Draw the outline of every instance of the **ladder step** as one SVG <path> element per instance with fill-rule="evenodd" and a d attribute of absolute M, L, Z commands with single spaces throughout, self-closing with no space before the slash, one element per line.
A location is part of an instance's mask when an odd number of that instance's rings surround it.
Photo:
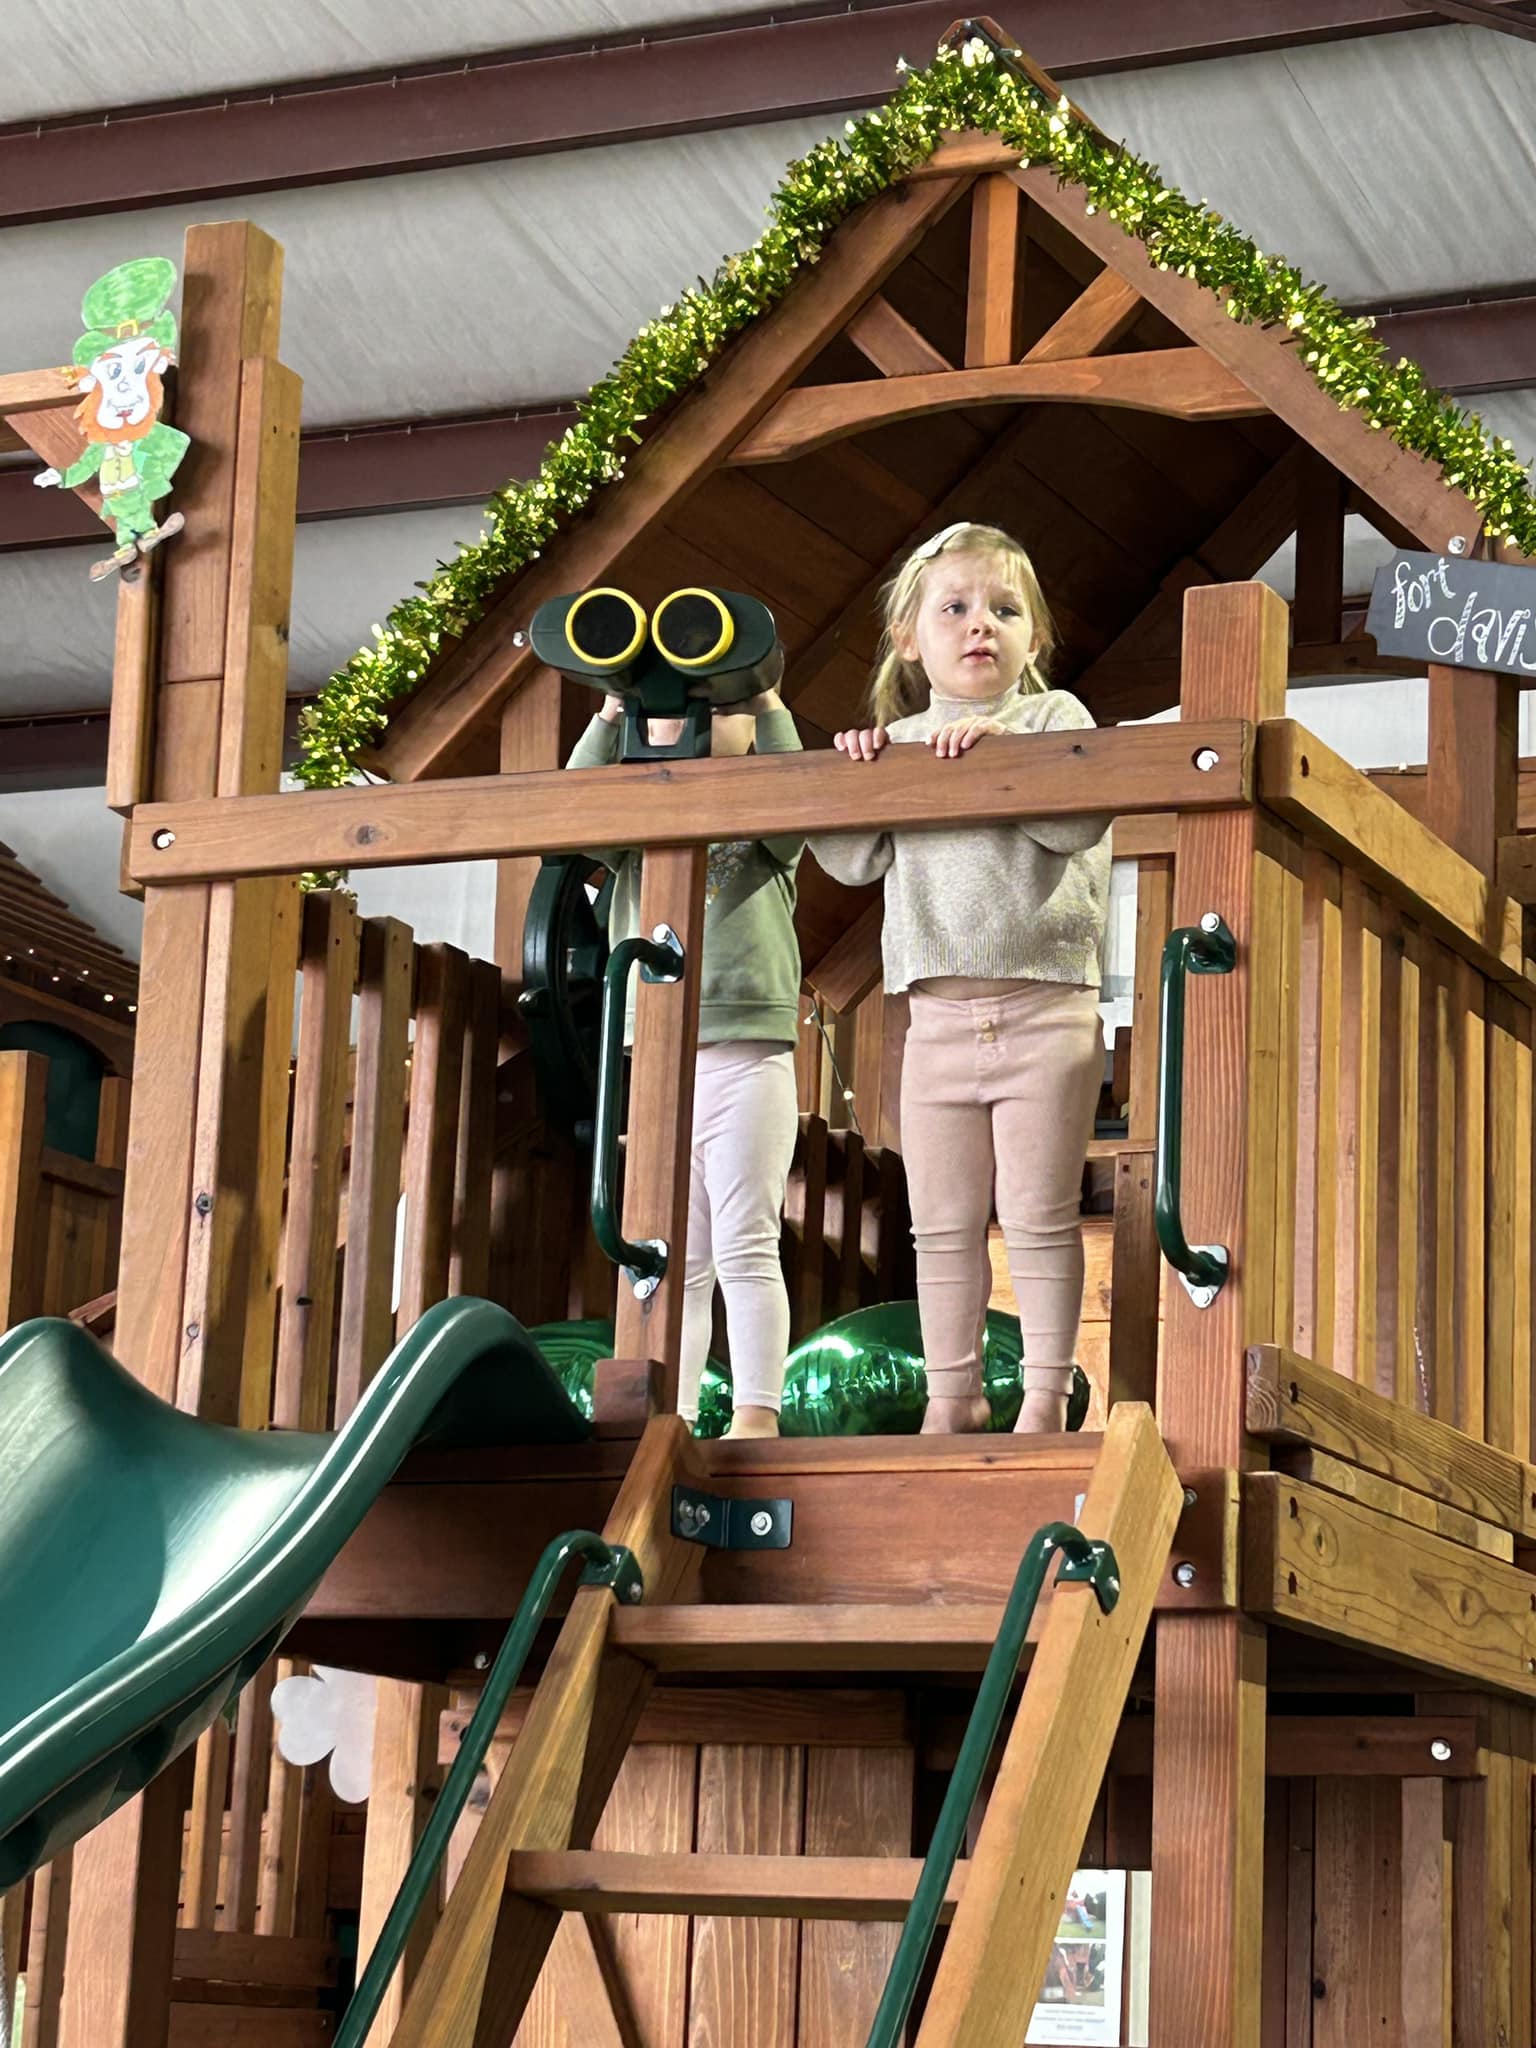
<path fill-rule="evenodd" d="M 907 1858 L 616 1852 L 528 1851 L 514 1853 L 508 1865 L 507 1890 L 569 1912 L 703 1914 L 733 1917 L 879 1921 L 904 1920 L 923 1864 Z M 942 1917 L 949 1920 L 963 1888 L 967 1865 L 961 1861 L 950 1880 Z"/>
<path fill-rule="evenodd" d="M 616 1608 L 610 1619 L 610 1641 L 651 1666 L 666 1671 L 796 1672 L 893 1670 L 924 1672 L 981 1670 L 995 1641 L 1003 1611 L 1000 1604 L 951 1605 L 938 1603 L 813 1605 L 743 1603 Z"/>

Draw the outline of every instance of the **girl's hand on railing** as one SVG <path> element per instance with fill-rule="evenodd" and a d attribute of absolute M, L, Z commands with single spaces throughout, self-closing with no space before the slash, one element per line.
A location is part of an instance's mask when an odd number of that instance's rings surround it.
<path fill-rule="evenodd" d="M 955 758 L 975 744 L 981 737 L 991 735 L 1005 735 L 1007 729 L 996 720 L 986 717 L 971 717 L 953 721 L 939 729 L 928 741 L 937 758 Z"/>
<path fill-rule="evenodd" d="M 877 726 L 872 728 L 843 730 L 834 735 L 834 746 L 851 760 L 869 762 L 889 743 L 886 728 Z"/>

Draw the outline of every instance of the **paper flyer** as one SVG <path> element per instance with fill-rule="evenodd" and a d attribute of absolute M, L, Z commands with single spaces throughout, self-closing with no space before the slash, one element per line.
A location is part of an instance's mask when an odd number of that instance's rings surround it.
<path fill-rule="evenodd" d="M 1074 1874 L 1052 1946 L 1045 1983 L 1024 2040 L 1033 2048 L 1121 2048 L 1126 1918 L 1126 1872 L 1083 1870 Z"/>

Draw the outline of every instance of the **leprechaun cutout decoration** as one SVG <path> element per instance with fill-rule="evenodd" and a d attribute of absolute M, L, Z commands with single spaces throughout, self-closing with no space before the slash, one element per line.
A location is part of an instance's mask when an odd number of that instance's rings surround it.
<path fill-rule="evenodd" d="M 179 511 L 157 519 L 155 504 L 170 492 L 171 480 L 189 445 L 189 437 L 158 419 L 163 400 L 162 371 L 175 360 L 176 321 L 166 306 L 176 283 L 176 268 L 167 258 L 151 257 L 124 262 L 93 283 L 82 300 L 84 333 L 74 346 L 71 375 L 84 395 L 74 415 L 86 446 L 81 456 L 64 471 L 49 467 L 33 478 L 37 486 L 75 488 L 95 477 L 103 497 L 99 515 L 113 529 L 117 545 L 112 556 L 91 565 L 90 578 L 98 581 L 120 569 L 127 581 L 138 575 L 141 558 L 185 525 Z"/>

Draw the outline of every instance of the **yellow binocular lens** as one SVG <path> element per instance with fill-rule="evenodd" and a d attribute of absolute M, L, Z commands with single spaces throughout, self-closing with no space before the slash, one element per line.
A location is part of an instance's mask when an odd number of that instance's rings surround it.
<path fill-rule="evenodd" d="M 564 623 L 567 643 L 585 664 L 595 669 L 618 669 L 632 662 L 644 645 L 648 626 L 647 613 L 628 592 L 604 586 L 584 593 L 571 604 Z"/>
<path fill-rule="evenodd" d="M 682 669 L 699 668 L 720 660 L 731 649 L 735 636 L 735 622 L 729 609 L 716 592 L 700 588 L 683 588 L 668 595 L 657 608 L 650 623 L 654 643 L 671 666 Z"/>

